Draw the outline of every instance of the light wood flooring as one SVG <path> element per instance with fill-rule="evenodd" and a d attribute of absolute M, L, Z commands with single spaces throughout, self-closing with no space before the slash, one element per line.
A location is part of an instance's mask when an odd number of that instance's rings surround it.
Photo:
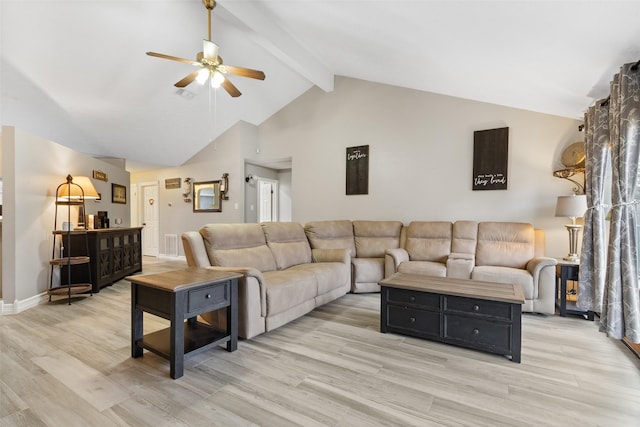
<path fill-rule="evenodd" d="M 222 347 L 207 351 L 187 360 L 183 378 L 171 380 L 168 362 L 148 352 L 140 359 L 130 358 L 130 286 L 124 280 L 70 306 L 63 304 L 44 304 L 16 315 L 0 316 L 0 426 L 245 426 L 377 426 L 640 426 L 640 362 L 625 345 L 598 332 L 596 323 L 573 317 L 523 315 L 522 364 L 516 364 L 503 357 L 413 338 L 379 332 L 379 294 L 348 295 L 280 328 L 250 340 L 241 340 L 237 351 L 229 354 Z M 179 262 L 144 263 L 145 274 L 183 267 Z M 166 326 L 165 321 L 144 314 L 146 331 Z"/>

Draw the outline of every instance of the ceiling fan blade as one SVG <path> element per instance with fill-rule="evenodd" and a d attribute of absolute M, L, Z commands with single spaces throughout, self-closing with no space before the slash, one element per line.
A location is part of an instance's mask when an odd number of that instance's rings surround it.
<path fill-rule="evenodd" d="M 198 73 L 202 70 L 195 70 L 197 71 L 192 72 L 176 83 L 175 82 L 174 86 L 181 88 L 185 87 L 194 81 L 198 75 Z"/>
<path fill-rule="evenodd" d="M 257 70 L 249 69 L 247 68 L 224 65 L 224 69 L 227 73 L 240 76 L 242 77 L 246 77 L 255 79 L 264 80 L 265 76 L 264 72 Z"/>
<path fill-rule="evenodd" d="M 146 52 L 147 55 L 160 58 L 165 59 L 176 61 L 189 64 L 196 66 L 202 65 L 198 62 L 191 60 L 177 57 L 163 54 L 154 52 Z"/>
<path fill-rule="evenodd" d="M 221 85 L 229 94 L 230 96 L 234 97 L 238 97 L 242 94 L 229 80 L 225 78 L 222 82 Z"/>
<path fill-rule="evenodd" d="M 217 60 L 219 48 L 217 45 L 209 40 L 203 39 L 203 48 L 204 58 L 210 61 L 214 62 Z"/>

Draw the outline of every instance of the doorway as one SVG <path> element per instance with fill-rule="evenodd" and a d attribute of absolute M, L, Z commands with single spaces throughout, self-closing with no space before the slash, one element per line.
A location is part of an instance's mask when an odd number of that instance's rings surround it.
<path fill-rule="evenodd" d="M 292 161 L 291 158 L 276 160 L 259 163 L 245 159 L 244 212 L 244 223 L 256 223 L 274 221 L 292 221 L 292 201 L 291 197 L 292 183 Z"/>
<path fill-rule="evenodd" d="M 140 213 L 137 217 L 138 226 L 142 226 L 142 255 L 157 257 L 159 253 L 159 185 L 157 181 L 155 182 L 147 182 L 139 183 L 137 192 L 138 196 L 137 204 L 138 212 Z"/>
<path fill-rule="evenodd" d="M 260 177 L 257 179 L 258 197 L 257 203 L 258 209 L 258 222 L 277 222 L 279 216 L 278 203 L 279 181 Z"/>

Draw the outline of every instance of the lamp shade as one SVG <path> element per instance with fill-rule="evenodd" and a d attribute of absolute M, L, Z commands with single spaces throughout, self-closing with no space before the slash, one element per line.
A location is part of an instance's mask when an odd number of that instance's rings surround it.
<path fill-rule="evenodd" d="M 98 193 L 89 178 L 85 176 L 75 176 L 70 182 L 68 177 L 67 183 L 61 185 L 58 194 L 59 198 L 70 199 L 78 199 L 82 197 L 84 191 L 84 199 L 95 199 L 99 198 Z"/>
<path fill-rule="evenodd" d="M 557 217 L 567 217 L 572 218 L 583 217 L 587 209 L 586 195 L 573 195 L 571 196 L 559 196 L 557 200 L 556 210 L 555 215 Z"/>

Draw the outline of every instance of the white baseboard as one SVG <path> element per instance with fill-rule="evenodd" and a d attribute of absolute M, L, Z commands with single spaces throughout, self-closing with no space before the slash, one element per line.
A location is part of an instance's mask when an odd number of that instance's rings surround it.
<path fill-rule="evenodd" d="M 28 298 L 24 300 L 16 300 L 12 303 L 6 303 L 2 300 L 0 300 L 0 314 L 4 315 L 9 314 L 17 314 L 28 309 L 48 301 L 48 295 L 46 291 L 37 295 Z"/>
<path fill-rule="evenodd" d="M 163 254 L 159 254 L 158 257 L 158 259 L 166 260 L 171 261 L 181 261 L 186 262 L 186 256 L 175 256 Z"/>

